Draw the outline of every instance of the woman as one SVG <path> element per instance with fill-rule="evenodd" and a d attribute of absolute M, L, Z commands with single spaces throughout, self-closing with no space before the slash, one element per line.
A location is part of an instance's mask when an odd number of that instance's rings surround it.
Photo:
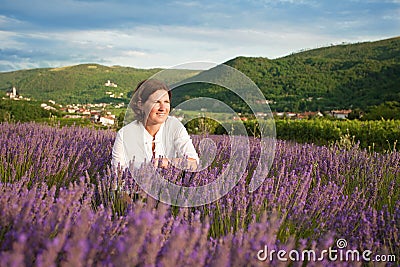
<path fill-rule="evenodd" d="M 171 93 L 166 84 L 158 80 L 150 79 L 139 83 L 132 98 L 130 105 L 135 115 L 135 120 L 119 130 L 117 134 L 112 153 L 112 164 L 114 168 L 120 167 L 124 169 L 130 166 L 132 161 L 135 168 L 139 168 L 144 162 L 149 162 L 153 161 L 154 165 L 160 167 L 166 167 L 171 163 L 176 166 L 185 166 L 191 169 L 196 168 L 199 161 L 199 158 L 193 145 L 191 139 L 182 123 L 174 117 L 169 116 L 170 109 Z"/>

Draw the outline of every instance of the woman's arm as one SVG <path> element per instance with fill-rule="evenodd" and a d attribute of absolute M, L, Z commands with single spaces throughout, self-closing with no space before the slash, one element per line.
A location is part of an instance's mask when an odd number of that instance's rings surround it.
<path fill-rule="evenodd" d="M 115 140 L 112 152 L 112 162 L 111 160 L 112 168 L 117 171 L 119 166 L 123 170 L 127 167 L 124 153 L 124 146 L 122 137 L 120 132 L 118 132 Z"/>
<path fill-rule="evenodd" d="M 190 136 L 187 132 L 185 127 L 179 120 L 174 117 L 168 117 L 164 130 L 163 134 L 165 137 L 164 141 L 166 146 L 168 144 L 169 149 L 168 156 L 171 158 L 158 158 L 154 159 L 154 166 L 164 168 L 169 166 L 170 164 L 176 167 L 187 169 L 197 169 L 199 162 L 199 158 L 197 153 L 194 147 Z"/>
<path fill-rule="evenodd" d="M 195 161 L 198 165 L 199 163 L 199 158 L 197 152 L 194 147 L 192 140 L 185 127 L 181 124 L 181 125 L 180 129 L 176 132 L 175 141 L 175 146 L 178 157 L 187 158 L 189 162 L 190 161 Z"/>

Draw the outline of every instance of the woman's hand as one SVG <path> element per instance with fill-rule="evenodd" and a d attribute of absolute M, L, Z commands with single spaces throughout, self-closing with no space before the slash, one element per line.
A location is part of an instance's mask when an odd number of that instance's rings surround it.
<path fill-rule="evenodd" d="M 169 164 L 169 160 L 166 158 L 155 158 L 154 161 L 154 166 L 158 168 L 167 168 Z"/>
<path fill-rule="evenodd" d="M 166 168 L 171 164 L 176 167 L 185 167 L 185 169 L 191 170 L 195 170 L 197 167 L 197 163 L 196 159 L 190 158 L 185 159 L 179 158 L 170 159 L 164 158 L 155 158 L 154 161 L 154 166 L 160 168 Z"/>

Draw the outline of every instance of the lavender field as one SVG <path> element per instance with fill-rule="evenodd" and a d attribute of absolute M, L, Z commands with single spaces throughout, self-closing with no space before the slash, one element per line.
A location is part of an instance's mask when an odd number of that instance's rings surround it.
<path fill-rule="evenodd" d="M 322 259 L 318 261 L 281 261 L 275 257 L 272 261 L 258 259 L 257 253 L 267 246 L 269 250 L 314 250 L 318 254 L 329 247 L 336 248 L 338 239 L 346 239 L 346 248 L 360 251 L 371 250 L 371 259 L 375 255 L 394 255 L 396 260 L 381 265 L 396 266 L 400 264 L 400 152 L 376 153 L 361 149 L 356 145 L 349 147 L 335 145 L 328 147 L 277 140 L 275 159 L 264 183 L 253 193 L 248 193 L 248 183 L 252 176 L 260 152 L 257 139 L 251 141 L 251 158 L 244 175 L 234 189 L 218 201 L 197 208 L 182 208 L 161 203 L 147 196 L 128 173 L 116 175 L 110 171 L 111 152 L 116 132 L 76 127 L 57 128 L 35 123 L 15 124 L 1 123 L 0 128 L 0 266 L 279 266 L 360 266 L 378 264 L 371 262 Z M 216 178 L 227 163 L 229 138 L 225 136 L 212 136 L 217 145 L 218 157 L 210 167 L 194 175 L 173 168 L 163 171 L 164 177 L 179 184 L 207 183 Z M 133 175 L 145 175 L 146 168 L 137 171 Z M 194 136 L 194 142 L 197 147 L 201 136 Z M 123 184 L 116 190 L 115 184 Z"/>

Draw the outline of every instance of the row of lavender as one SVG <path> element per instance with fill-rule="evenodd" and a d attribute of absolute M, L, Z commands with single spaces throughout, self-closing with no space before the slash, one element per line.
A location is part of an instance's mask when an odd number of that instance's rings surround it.
<path fill-rule="evenodd" d="M 400 153 L 394 151 L 387 154 L 369 153 L 356 147 L 346 150 L 339 147 L 323 147 L 278 141 L 275 159 L 266 180 L 258 190 L 248 194 L 247 183 L 252 177 L 259 152 L 257 140 L 251 142 L 252 158 L 243 177 L 235 188 L 220 200 L 198 208 L 178 208 L 159 203 L 140 191 L 132 178 L 126 173 L 121 177 L 115 177 L 108 169 L 115 132 L 75 127 L 59 128 L 36 124 L 0 124 L 0 148 L 1 152 L 0 177 L 0 266 L 53 266 L 60 265 L 83 266 L 98 265 L 121 266 L 169 266 L 173 265 L 224 266 L 260 266 L 275 265 L 279 263 L 275 256 L 273 262 L 257 259 L 257 252 L 266 246 L 271 250 L 314 249 L 317 253 L 336 245 L 336 240 L 340 238 L 347 240 L 347 249 L 371 250 L 374 254 L 395 255 L 399 264 L 400 250 L 399 230 L 400 226 Z M 214 180 L 225 166 L 229 156 L 229 137 L 213 137 L 217 144 L 218 158 L 211 167 L 194 175 L 173 168 L 163 171 L 163 176 L 178 183 L 204 184 Z M 121 178 L 125 181 L 123 190 L 114 191 L 115 182 Z M 322 264 L 338 266 L 338 262 L 331 262 L 325 257 Z M 135 176 L 146 175 L 143 169 L 134 173 Z M 340 261 L 342 265 L 354 265 L 354 262 Z M 195 137 L 194 141 L 197 146 L 201 137 Z"/>

